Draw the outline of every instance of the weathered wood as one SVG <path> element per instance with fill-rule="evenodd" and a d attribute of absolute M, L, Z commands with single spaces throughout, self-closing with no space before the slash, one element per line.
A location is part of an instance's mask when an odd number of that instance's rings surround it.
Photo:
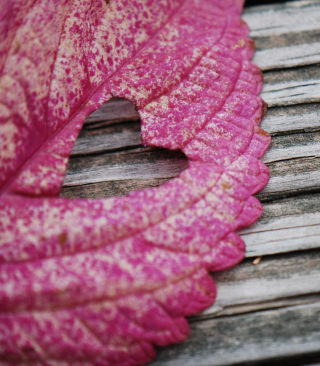
<path fill-rule="evenodd" d="M 94 194 L 97 194 L 96 198 L 101 198 L 116 195 L 122 195 L 127 194 L 131 191 L 145 188 L 159 185 L 166 181 L 175 177 L 187 166 L 186 160 L 182 157 L 177 157 L 171 156 L 170 160 L 165 157 L 158 159 L 154 154 L 150 154 L 150 160 L 138 159 L 132 163 L 124 161 L 112 164 L 113 156 L 110 156 L 111 164 L 107 156 L 97 158 L 99 166 L 90 166 L 93 160 L 85 159 L 85 164 L 78 168 L 76 162 L 70 161 L 69 167 L 65 180 L 62 195 L 71 198 L 71 191 L 74 198 L 78 197 L 85 198 L 85 191 L 88 197 L 94 198 Z M 257 196 L 260 200 L 265 201 L 272 199 L 280 198 L 304 192 L 313 192 L 320 189 L 320 159 L 298 159 L 296 160 L 279 162 L 269 165 L 271 177 L 268 184 Z M 78 186 L 79 190 L 75 187 L 71 190 L 65 187 Z M 87 187 L 79 187 L 86 184 Z M 126 154 L 129 158 L 130 153 Z M 128 180 L 127 184 L 123 183 Z M 70 193 L 66 196 L 67 191 Z"/>
<path fill-rule="evenodd" d="M 282 34 L 278 34 L 277 36 L 254 37 L 255 52 L 259 52 L 259 51 L 277 48 L 280 49 L 283 47 L 300 45 L 309 44 L 320 42 L 320 31 L 318 28 L 311 31 L 299 31 L 298 35 L 294 30 L 295 24 L 292 24 L 293 29 L 288 29 L 288 31 Z"/>
<path fill-rule="evenodd" d="M 279 198 L 295 194 L 300 194 L 304 192 L 313 192 L 320 189 L 319 180 L 320 176 L 318 171 L 319 167 L 319 159 L 313 161 L 303 159 L 303 160 L 287 162 L 281 165 L 275 166 L 275 170 L 279 170 L 276 168 L 284 168 L 282 172 L 278 175 L 275 175 L 271 169 L 271 176 L 267 186 L 256 196 L 262 201 Z M 304 171 L 306 167 L 310 167 L 310 170 Z"/>
<path fill-rule="evenodd" d="M 304 361 L 308 360 L 307 354 L 313 354 L 313 361 L 319 361 L 320 339 L 320 302 L 316 303 L 241 315 L 217 318 L 210 320 L 192 323 L 190 337 L 183 343 L 158 350 L 158 358 L 149 366 L 208 366 L 239 365 L 245 362 L 253 362 L 266 361 L 265 365 L 285 365 L 285 358 L 301 357 Z M 281 357 L 279 364 L 275 361 Z"/>
<path fill-rule="evenodd" d="M 223 307 L 214 305 L 210 307 L 203 312 L 195 316 L 188 318 L 189 322 L 193 322 L 201 320 L 213 319 L 212 318 L 229 316 L 259 311 L 275 309 L 287 307 L 307 304 L 311 304 L 316 302 L 320 302 L 320 296 L 317 292 L 317 294 L 306 295 L 290 297 L 284 297 L 278 300 L 265 301 L 259 302 L 255 302 L 246 304 L 238 305 L 232 305 Z"/>
<path fill-rule="evenodd" d="M 263 257 L 261 261 L 258 265 L 253 265 L 252 259 L 248 259 L 237 266 L 228 270 L 212 274 L 216 283 L 218 294 L 214 305 L 195 317 L 197 319 L 204 316 L 223 316 L 228 313 L 229 315 L 248 311 L 248 307 L 251 311 L 255 308 L 258 309 L 262 307 L 267 308 L 273 308 L 277 302 L 281 302 L 285 303 L 286 299 L 290 299 L 289 304 L 295 302 L 296 304 L 309 302 L 320 301 L 320 261 L 320 250 L 316 250 L 307 252 L 286 254 L 286 256 L 271 256 Z"/>
<path fill-rule="evenodd" d="M 103 126 L 118 122 L 119 121 L 134 121 L 139 120 L 139 115 L 135 108 L 133 104 L 125 100 L 118 98 L 113 98 L 110 100 L 89 116 L 87 118 L 83 124 L 93 124 L 87 128 L 94 128 Z"/>
<path fill-rule="evenodd" d="M 63 186 L 61 193 L 61 197 L 70 198 L 92 198 L 96 199 L 114 196 L 123 196 L 133 191 L 140 190 L 152 187 L 158 186 L 172 179 L 172 176 L 167 178 L 163 178 L 135 179 L 124 180 L 106 181 L 90 184 L 81 185 L 75 186 Z"/>
<path fill-rule="evenodd" d="M 127 151 L 110 154 L 91 155 L 84 159 L 80 156 L 70 160 L 64 182 L 64 186 L 70 186 L 94 183 L 106 181 L 110 181 L 132 179 L 138 179 L 171 178 L 176 177 L 181 171 L 187 167 L 187 159 L 181 151 L 172 151 L 156 148 L 141 147 Z"/>
<path fill-rule="evenodd" d="M 315 43 L 293 45 L 291 46 L 278 47 L 259 51 L 256 52 L 254 57 L 252 61 L 258 65 L 262 70 L 279 69 L 286 67 L 295 67 L 299 66 L 312 64 L 320 62 L 320 42 L 313 42 Z"/>
<path fill-rule="evenodd" d="M 267 131 L 272 135 L 278 135 L 294 133 L 300 132 L 308 132 L 315 131 L 320 129 L 320 111 L 319 104 L 315 103 L 305 104 L 281 107 L 268 108 L 267 113 L 260 126 Z"/>
<path fill-rule="evenodd" d="M 276 253 L 280 253 L 298 250 L 303 250 L 320 247 L 320 213 L 319 212 L 312 214 L 305 214 L 293 216 L 286 218 L 280 218 L 276 220 L 268 225 L 261 224 L 253 228 L 249 229 L 246 233 L 242 233 L 241 237 L 243 238 L 247 245 L 247 249 L 246 256 L 248 257 L 264 255 L 268 255 Z"/>
<path fill-rule="evenodd" d="M 252 7 L 245 10 L 242 17 L 248 24 L 251 30 L 250 36 L 254 38 L 269 36 L 276 36 L 285 33 L 319 30 L 320 14 L 320 4 L 319 0 L 308 0 L 306 1 L 300 1 L 290 2 L 283 4 L 274 4 L 266 6 L 262 6 Z"/>
<path fill-rule="evenodd" d="M 312 65 L 301 68 L 277 71 L 271 71 L 265 74 L 264 75 L 264 84 L 261 96 L 270 107 L 316 102 L 320 102 L 320 67 Z"/>
<path fill-rule="evenodd" d="M 120 125 L 113 125 L 102 128 L 91 130 L 82 130 L 77 140 L 76 141 L 72 151 L 71 156 L 82 155 L 96 153 L 106 152 L 137 147 L 141 146 L 141 133 L 140 122 L 133 122 L 129 123 L 123 123 Z M 112 118 L 113 116 L 110 112 L 109 116 Z"/>
<path fill-rule="evenodd" d="M 241 236 L 246 243 L 247 247 L 246 252 L 246 257 L 254 257 L 264 255 L 316 248 L 320 248 L 320 193 L 315 193 L 312 195 L 305 195 L 288 198 L 264 204 L 264 212 L 261 218 L 253 225 L 240 231 Z"/>
<path fill-rule="evenodd" d="M 80 197 L 101 198 L 116 195 L 123 195 L 127 194 L 131 191 L 159 185 L 176 176 L 188 165 L 183 157 L 177 157 L 171 156 L 170 160 L 165 157 L 158 159 L 155 155 L 150 153 L 149 159 L 147 161 L 144 156 L 138 157 L 136 161 L 126 162 L 125 161 L 113 163 L 113 156 L 94 157 L 98 162 L 99 166 L 91 166 L 91 170 L 88 170 L 93 160 L 85 159 L 82 167 L 77 167 L 75 162 L 70 162 L 70 168 L 66 177 L 62 192 L 62 196 L 72 198 Z M 267 186 L 257 195 L 260 200 L 266 201 L 305 192 L 313 192 L 320 189 L 320 159 L 298 159 L 278 162 L 269 165 L 271 177 Z M 80 188 L 75 187 L 67 189 L 72 186 L 77 186 Z"/>
<path fill-rule="evenodd" d="M 277 136 L 273 137 L 269 150 L 264 154 L 263 159 L 264 163 L 269 163 L 283 160 L 300 158 L 315 157 L 320 157 L 320 132 L 311 132 L 313 133 L 295 134 L 288 135 L 282 136 Z"/>

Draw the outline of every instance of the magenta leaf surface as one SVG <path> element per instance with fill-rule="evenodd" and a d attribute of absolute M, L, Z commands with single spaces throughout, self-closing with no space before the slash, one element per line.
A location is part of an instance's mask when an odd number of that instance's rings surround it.
<path fill-rule="evenodd" d="M 259 159 L 269 145 L 270 137 L 258 126 L 266 106 L 258 95 L 262 86 L 261 71 L 249 61 L 253 51 L 246 24 L 240 18 L 242 0 L 113 0 L 107 1 L 91 0 L 0 0 L 0 263 L 0 365 L 126 366 L 144 364 L 155 356 L 154 345 L 162 346 L 181 341 L 187 337 L 189 329 L 185 316 L 195 314 L 213 303 L 217 291 L 207 271 L 218 271 L 234 265 L 243 259 L 245 246 L 235 230 L 253 223 L 262 214 L 262 206 L 252 195 L 261 189 L 268 181 L 268 169 Z M 134 192 L 125 197 L 94 200 L 70 200 L 58 198 L 70 152 L 84 119 L 113 96 L 124 97 L 137 105 L 142 121 L 142 135 L 144 144 L 182 150 L 189 160 L 189 167 L 176 178 L 160 187 Z"/>

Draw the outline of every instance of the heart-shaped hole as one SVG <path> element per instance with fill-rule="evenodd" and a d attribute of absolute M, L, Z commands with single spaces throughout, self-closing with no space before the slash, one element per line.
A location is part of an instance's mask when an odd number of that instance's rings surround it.
<path fill-rule="evenodd" d="M 158 186 L 175 177 L 188 166 L 187 158 L 180 150 L 176 151 L 155 147 L 147 147 L 141 144 L 141 127 L 139 114 L 132 103 L 124 99 L 113 98 L 89 116 L 85 122 L 72 151 L 61 194 L 62 197 L 73 198 L 99 198 L 125 195 L 132 191 Z"/>

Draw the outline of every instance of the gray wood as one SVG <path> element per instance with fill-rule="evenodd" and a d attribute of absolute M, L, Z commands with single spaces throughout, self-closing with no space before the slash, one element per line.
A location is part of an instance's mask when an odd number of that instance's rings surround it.
<path fill-rule="evenodd" d="M 303 160 L 302 165 L 300 161 L 294 162 L 299 164 L 286 164 L 285 171 L 277 176 L 271 175 L 267 186 L 257 195 L 259 199 L 263 200 L 270 199 L 275 199 L 278 197 L 282 197 L 294 194 L 299 194 L 305 192 L 312 192 L 319 189 L 319 179 L 320 177 L 318 169 L 319 169 L 319 160 L 314 161 L 310 161 L 310 164 Z M 308 165 L 312 166 L 310 167 L 317 170 L 304 172 L 290 171 L 290 167 L 297 166 L 302 169 Z"/>
<path fill-rule="evenodd" d="M 285 33 L 308 31 L 319 29 L 320 15 L 320 4 L 319 0 L 308 0 L 306 1 L 297 1 L 279 5 L 274 4 L 267 6 L 261 6 L 253 7 L 244 11 L 242 17 L 248 24 L 251 30 L 250 36 L 254 38 L 258 37 L 273 36 Z"/>
<path fill-rule="evenodd" d="M 299 66 L 312 64 L 320 62 L 320 42 L 313 42 L 315 43 L 293 45 L 273 48 L 264 50 L 257 51 L 254 56 L 252 61 L 256 64 L 263 70 L 278 69 L 285 67 L 295 67 Z"/>
<path fill-rule="evenodd" d="M 265 153 L 262 160 L 266 163 L 270 163 L 283 160 L 302 158 L 314 158 L 320 156 L 320 132 L 310 132 L 312 133 L 297 134 L 293 134 L 282 136 L 274 136 L 271 143 L 269 150 Z"/>
<path fill-rule="evenodd" d="M 98 128 L 100 129 L 85 131 L 88 133 L 82 133 L 76 141 L 70 156 L 90 154 L 131 148 L 141 146 L 141 134 L 140 123 L 122 124 L 122 128 L 112 126 L 105 128 Z"/>
<path fill-rule="evenodd" d="M 252 257 L 299 250 L 299 251 L 320 247 L 320 212 L 312 214 L 304 214 L 276 219 L 268 224 L 263 224 L 259 222 L 253 227 L 241 233 L 241 237 L 247 244 L 246 257 Z"/>
<path fill-rule="evenodd" d="M 221 316 L 244 313 L 256 309 L 271 308 L 278 304 L 294 304 L 308 303 L 316 301 L 320 301 L 320 261 L 320 250 L 300 253 L 294 253 L 283 256 L 271 256 L 263 257 L 261 261 L 258 265 L 253 265 L 252 259 L 248 259 L 237 266 L 225 271 L 214 273 L 213 275 L 217 288 L 218 295 L 214 304 L 202 313 L 194 317 L 194 319 L 211 316 Z"/>
<path fill-rule="evenodd" d="M 317 248 L 320 248 L 320 196 L 318 192 L 313 194 L 297 196 L 271 202 L 264 204 L 264 212 L 261 218 L 255 223 L 249 227 L 244 229 L 239 232 L 247 246 L 246 253 L 246 257 L 254 257 L 264 255 Z"/>
<path fill-rule="evenodd" d="M 314 194 L 288 198 L 264 204 L 264 212 L 260 220 L 249 227 L 240 231 L 241 236 L 247 245 L 246 256 L 251 257 L 301 250 L 316 248 L 320 248 L 320 196 L 318 192 Z"/>
<path fill-rule="evenodd" d="M 290 31 L 274 36 L 254 37 L 255 52 L 276 48 L 280 49 L 283 47 L 302 45 L 306 44 L 306 45 L 319 42 L 320 40 L 320 31 L 318 28 L 311 31 L 303 31 L 299 32 L 298 37 L 296 32 Z"/>
<path fill-rule="evenodd" d="M 277 198 L 294 194 L 299 194 L 305 192 L 312 192 L 319 189 L 319 178 L 320 162 L 319 158 L 313 158 L 312 155 L 312 151 L 309 158 L 294 158 L 280 161 L 276 161 L 273 163 L 268 163 L 267 165 L 270 171 L 270 179 L 266 187 L 256 195 L 257 197 L 263 201 Z M 285 155 L 285 148 L 284 153 Z"/>
<path fill-rule="evenodd" d="M 74 166 L 69 168 L 67 174 L 62 192 L 63 196 L 71 198 L 86 198 L 101 198 L 116 195 L 124 195 L 134 190 L 157 186 L 176 176 L 187 166 L 187 162 L 182 158 L 173 158 L 169 161 L 161 160 L 156 162 L 156 157 L 153 159 L 151 154 L 150 161 L 137 161 L 132 164 L 123 162 L 112 165 L 105 160 L 105 166 L 101 158 L 101 166 L 92 169 L 88 172 L 86 166 L 90 166 L 90 161 L 86 160 L 87 165 L 82 166 L 79 170 Z M 319 190 L 320 186 L 320 159 L 297 159 L 297 160 L 278 162 L 269 166 L 271 172 L 271 176 L 268 185 L 256 196 L 263 202 L 305 192 L 313 192 Z M 163 169 L 161 175 L 156 169 Z M 69 166 L 73 165 L 71 160 Z"/>
<path fill-rule="evenodd" d="M 142 147 L 133 150 L 109 154 L 104 154 L 88 156 L 84 159 L 80 156 L 70 160 L 64 182 L 64 186 L 70 186 L 87 184 L 108 181 L 131 179 L 138 179 L 171 178 L 176 177 L 182 170 L 186 168 L 188 163 L 186 157 L 179 151 L 172 151 L 155 148 Z"/>
<path fill-rule="evenodd" d="M 117 122 L 118 121 L 130 121 L 139 120 L 139 115 L 135 108 L 133 104 L 128 101 L 118 98 L 113 98 L 106 103 L 97 110 L 88 116 L 84 123 L 85 124 L 94 124 L 88 128 L 93 128 L 102 126 Z"/>
<path fill-rule="evenodd" d="M 158 186 L 172 179 L 172 176 L 167 178 L 150 178 L 122 180 L 106 181 L 95 183 L 73 186 L 63 186 L 61 193 L 61 197 L 70 198 L 92 198 L 96 199 L 114 196 L 123 196 L 133 191 L 140 190 L 152 187 Z"/>
<path fill-rule="evenodd" d="M 158 350 L 158 358 L 149 366 L 211 366 L 234 365 L 247 362 L 269 361 L 272 365 L 274 360 L 286 357 L 302 357 L 305 362 L 308 353 L 319 353 L 320 347 L 320 302 L 316 303 L 241 315 L 223 317 L 191 324 L 191 336 L 183 343 Z"/>
<path fill-rule="evenodd" d="M 308 104 L 304 104 L 289 106 L 272 108 L 268 108 L 267 113 L 260 126 L 267 131 L 272 135 L 278 135 L 294 133 L 301 132 L 308 132 L 315 131 L 320 129 L 320 111 L 319 104 L 315 103 Z"/>
<path fill-rule="evenodd" d="M 301 68 L 277 71 L 272 71 L 264 75 L 264 84 L 261 96 L 270 107 L 307 103 L 318 102 L 320 101 L 320 67 L 312 65 Z"/>
<path fill-rule="evenodd" d="M 279 299 L 275 300 L 271 300 L 258 302 L 254 302 L 245 304 L 224 306 L 224 307 L 214 304 L 203 312 L 187 319 L 191 322 L 200 321 L 220 317 L 224 317 L 229 316 L 249 313 L 254 312 L 287 307 L 307 304 L 311 304 L 316 302 L 320 302 L 320 296 L 317 292 L 317 294 L 303 295 L 299 296 L 287 297 L 283 297 Z M 254 291 L 251 288 L 250 291 Z"/>

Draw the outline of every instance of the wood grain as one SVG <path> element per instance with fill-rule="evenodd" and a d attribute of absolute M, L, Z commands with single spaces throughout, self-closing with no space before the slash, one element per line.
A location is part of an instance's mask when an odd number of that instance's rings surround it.
<path fill-rule="evenodd" d="M 316 248 L 320 248 L 320 193 L 315 193 L 311 195 L 306 194 L 278 200 L 264 204 L 264 212 L 261 218 L 253 225 L 240 231 L 241 236 L 245 241 L 247 246 L 246 253 L 246 257 L 252 257 L 264 255 Z"/>
<path fill-rule="evenodd" d="M 141 147 L 141 129 L 140 122 L 134 122 L 124 123 L 121 119 L 121 125 L 117 124 L 97 129 L 82 130 L 77 140 L 76 141 L 72 151 L 71 156 L 83 155 L 97 153 L 120 150 L 137 147 Z M 131 104 L 130 102 L 124 101 L 126 102 Z"/>
<path fill-rule="evenodd" d="M 256 365 L 263 360 L 265 365 L 289 365 L 283 360 L 288 358 L 302 362 L 294 365 L 303 365 L 303 359 L 306 363 L 311 353 L 313 361 L 319 361 L 320 339 L 320 302 L 315 303 L 252 313 L 248 314 L 223 317 L 191 324 L 191 335 L 184 343 L 158 350 L 158 358 L 149 366 L 209 366 L 238 365 L 249 362 Z"/>
<path fill-rule="evenodd" d="M 88 128 L 95 128 L 115 123 L 121 121 L 121 122 L 128 121 L 135 121 L 139 120 L 139 115 L 135 108 L 133 104 L 125 100 L 118 98 L 113 98 L 110 100 L 97 110 L 94 112 L 85 120 L 84 125 L 92 125 Z"/>
<path fill-rule="evenodd" d="M 279 69 L 286 67 L 295 67 L 299 66 L 312 64 L 320 62 L 320 42 L 312 42 L 314 43 L 291 45 L 289 46 L 277 47 L 269 49 L 257 51 L 252 61 L 259 66 L 262 70 Z"/>
<path fill-rule="evenodd" d="M 254 38 L 269 36 L 267 37 L 277 36 L 281 34 L 294 32 L 297 33 L 308 31 L 319 30 L 320 14 L 320 4 L 319 0 L 308 0 L 306 1 L 294 1 L 283 4 L 273 4 L 266 6 L 261 6 L 253 7 L 244 11 L 242 17 L 248 24 L 251 30 L 250 36 Z"/>
<path fill-rule="evenodd" d="M 108 181 L 137 179 L 171 178 L 177 176 L 180 172 L 186 168 L 188 164 L 187 159 L 181 151 L 171 151 L 159 148 L 141 147 L 142 148 L 133 149 L 128 152 L 127 151 L 110 154 L 106 153 L 97 155 L 91 155 L 84 159 L 81 157 L 76 157 L 70 160 L 67 173 L 64 182 L 64 186 L 70 186 L 87 184 Z"/>
<path fill-rule="evenodd" d="M 264 163 L 269 163 L 283 160 L 300 158 L 313 157 L 319 157 L 320 153 L 320 132 L 312 132 L 310 133 L 297 134 L 293 134 L 282 136 L 274 136 L 271 143 L 269 150 L 264 154 L 263 159 Z"/>
<path fill-rule="evenodd" d="M 289 105 L 306 103 L 319 102 L 320 100 L 320 69 L 318 65 L 314 65 L 301 68 L 275 71 L 271 71 L 264 74 L 264 84 L 261 96 L 265 101 L 269 107 Z"/>
<path fill-rule="evenodd" d="M 285 256 L 276 255 L 263 257 L 261 261 L 258 265 L 253 265 L 252 259 L 247 259 L 237 266 L 231 269 L 213 274 L 214 279 L 216 283 L 218 294 L 215 304 L 195 317 L 195 320 L 205 316 L 224 316 L 228 313 L 229 315 L 248 311 L 247 306 L 252 311 L 254 307 L 259 309 L 259 306 L 267 302 L 284 302 L 285 298 L 291 300 L 287 303 L 291 304 L 294 300 L 296 304 L 320 300 L 320 282 L 317 280 L 320 275 L 320 250 L 314 250 L 301 253 L 292 253 Z"/>
<path fill-rule="evenodd" d="M 318 103 L 311 103 L 307 104 L 302 104 L 282 107 L 268 108 L 267 113 L 260 126 L 274 136 L 278 135 L 316 131 L 320 129 L 320 111 Z"/>
<path fill-rule="evenodd" d="M 133 191 L 140 190 L 152 187 L 156 187 L 172 179 L 172 177 L 166 178 L 133 179 L 125 180 L 105 181 L 97 183 L 91 183 L 83 185 L 73 186 L 63 186 L 61 193 L 61 197 L 70 198 L 90 198 L 95 199 L 116 196 L 123 196 L 128 194 Z"/>

